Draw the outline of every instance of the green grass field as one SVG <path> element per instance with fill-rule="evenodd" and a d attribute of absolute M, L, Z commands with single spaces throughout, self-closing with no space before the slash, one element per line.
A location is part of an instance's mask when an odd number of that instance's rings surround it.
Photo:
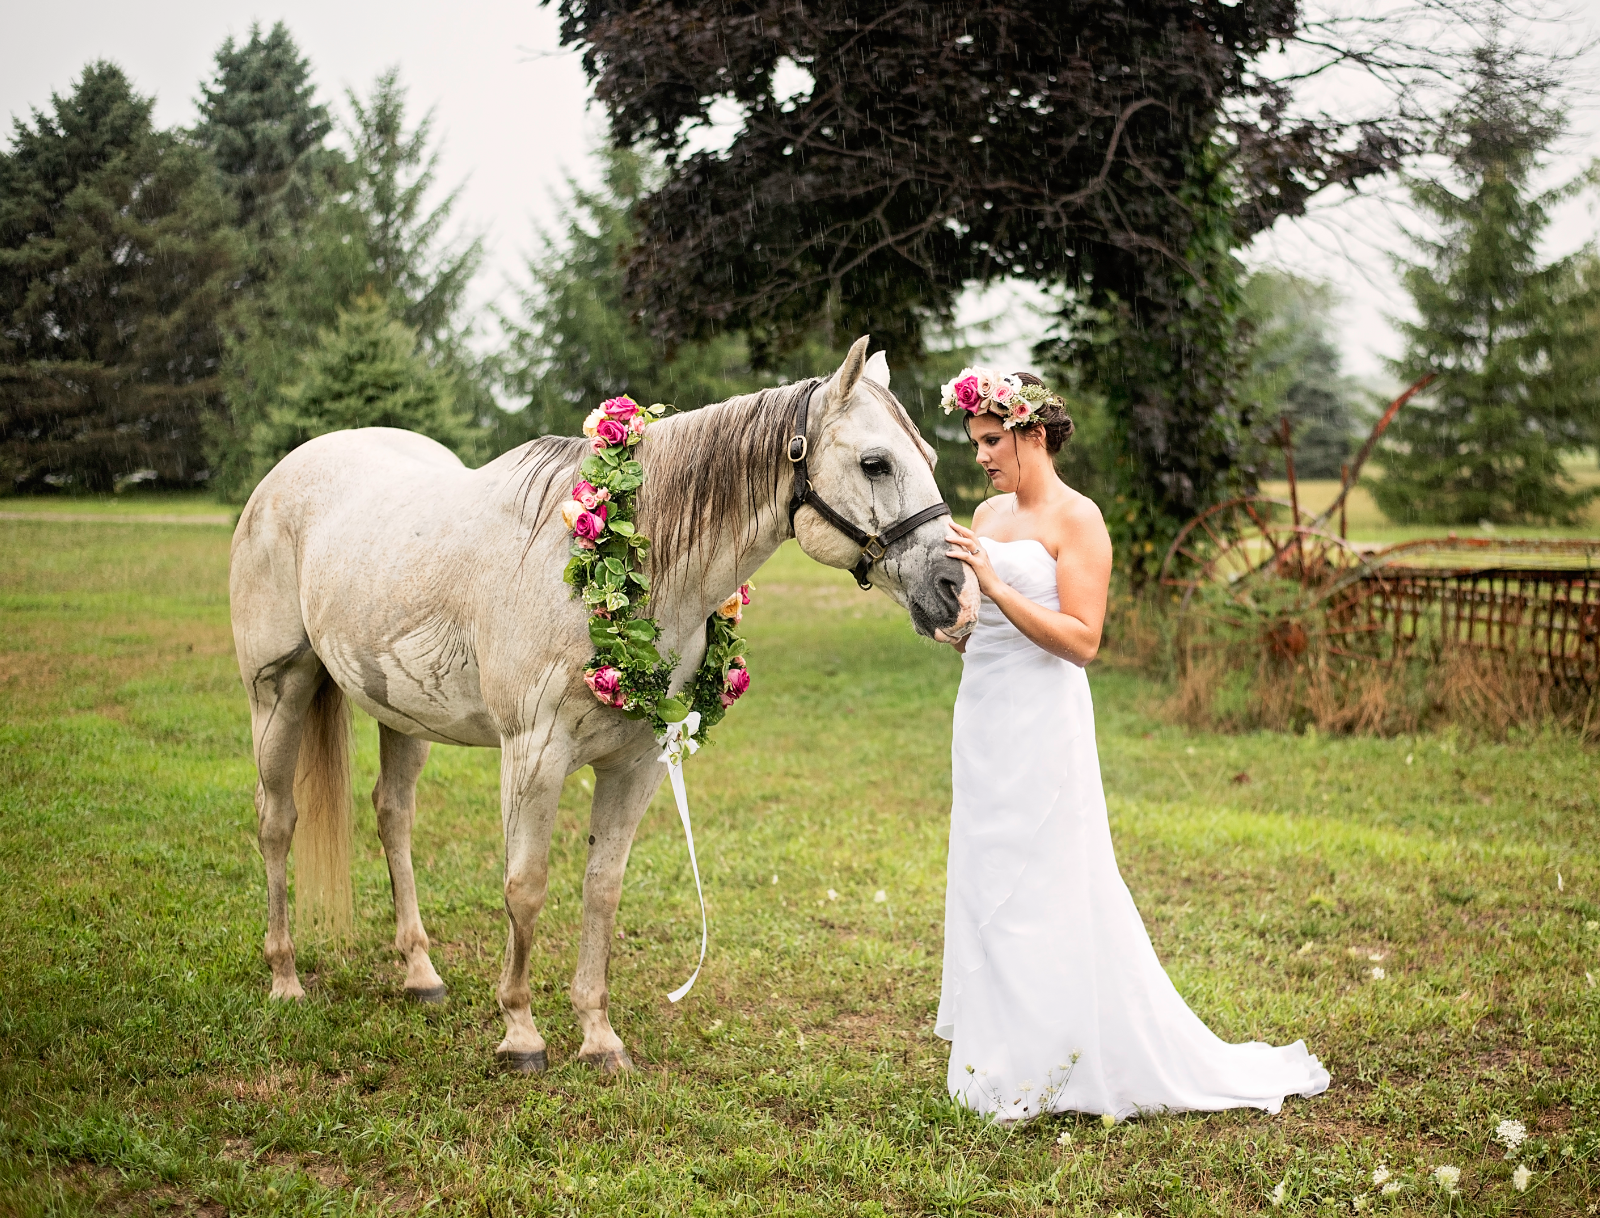
<path fill-rule="evenodd" d="M 339 951 L 302 943 L 303 1006 L 268 1005 L 245 705 L 231 657 L 225 586 L 228 529 L 217 525 L 0 522 L 0 1214 L 813 1214 L 817 1215 L 1375 1213 L 1587 1215 L 1600 1203 L 1600 882 L 1595 755 L 1552 735 L 1487 746 L 1452 735 L 1394 740 L 1188 735 L 1153 715 L 1162 692 L 1131 673 L 1093 670 L 1113 827 L 1123 871 L 1181 993 L 1225 1038 L 1306 1039 L 1334 1074 L 1330 1092 L 1282 1112 L 1146 1118 L 1107 1130 L 1096 1118 L 1054 1118 L 1007 1132 L 986 1126 L 944 1099 L 945 1046 L 930 1033 L 939 980 L 951 706 L 960 669 L 954 653 L 917 639 L 894 606 L 786 548 L 761 575 L 748 624 L 755 686 L 687 771 L 711 915 L 712 948 L 697 989 L 677 1008 L 663 997 L 693 968 L 699 924 L 681 831 L 665 794 L 643 824 L 628 874 L 611 974 L 613 1019 L 641 1070 L 606 1080 L 571 1062 L 578 1040 L 565 992 L 574 963 L 588 775 L 568 781 L 532 981 L 553 1070 L 540 1078 L 503 1078 L 491 1066 L 500 1023 L 491 995 L 503 944 L 495 754 L 437 747 L 421 786 L 416 851 L 423 913 L 453 997 L 443 1012 L 402 1002 L 385 873 L 366 799 L 357 815 L 357 942 Z M 1492 1137 L 1497 1121 L 1516 1118 L 1532 1136 L 1512 1159 Z M 375 730 L 359 723 L 358 791 L 374 780 Z M 1431 1180 L 1439 1164 L 1461 1169 L 1457 1196 Z M 1380 1165 L 1401 1188 L 1384 1195 L 1371 1180 Z M 1510 1184 L 1517 1163 L 1533 1171 L 1526 1193 Z"/>

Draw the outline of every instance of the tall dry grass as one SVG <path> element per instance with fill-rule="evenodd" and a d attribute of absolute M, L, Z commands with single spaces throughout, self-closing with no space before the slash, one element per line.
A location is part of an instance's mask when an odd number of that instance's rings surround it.
<path fill-rule="evenodd" d="M 1379 662 L 1330 656 L 1313 646 L 1294 659 L 1274 655 L 1269 648 L 1236 641 L 1224 647 L 1193 648 L 1177 663 L 1174 688 L 1160 706 L 1163 717 L 1197 730 L 1228 731 L 1272 730 L 1299 731 L 1311 726 L 1322 732 L 1382 735 L 1409 734 L 1453 724 L 1480 737 L 1502 740 L 1514 729 L 1556 728 L 1589 743 L 1600 743 L 1600 689 L 1554 680 L 1530 658 L 1460 647 Z"/>

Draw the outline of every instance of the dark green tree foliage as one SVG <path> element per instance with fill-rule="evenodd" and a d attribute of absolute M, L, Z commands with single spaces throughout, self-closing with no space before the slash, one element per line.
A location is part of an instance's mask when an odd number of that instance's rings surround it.
<path fill-rule="evenodd" d="M 266 279 L 253 287 L 240 313 L 228 363 L 229 426 L 217 436 L 221 493 L 242 501 L 265 472 L 262 454 L 276 447 L 259 443 L 260 425 L 280 411 L 284 389 L 301 378 L 301 354 L 341 323 L 341 313 L 363 292 L 376 292 L 391 318 L 419 333 L 421 357 L 450 383 L 457 412 L 480 418 L 496 414 L 481 365 L 466 347 L 465 293 L 482 260 L 481 240 L 452 244 L 443 239 L 458 194 L 453 192 L 431 209 L 426 200 L 435 183 L 436 154 L 430 149 L 431 121 L 427 117 L 413 130 L 405 124 L 405 89 L 392 69 L 379 76 L 368 99 L 348 95 L 354 121 L 346 132 L 355 157 L 336 170 L 308 175 L 310 210 L 299 216 L 280 209 L 271 241 L 279 252 Z M 289 73 L 291 86 L 277 89 L 278 96 L 303 97 L 304 65 L 296 54 L 282 54 L 268 61 Z M 303 156 L 316 165 L 335 155 L 312 147 Z M 477 452 L 476 440 L 460 450 L 465 457 Z M 293 433 L 273 430 L 278 439 Z"/>
<path fill-rule="evenodd" d="M 1266 448 L 1257 465 L 1279 477 L 1286 469 L 1278 443 L 1278 419 L 1289 417 L 1297 477 L 1336 480 L 1357 446 L 1359 425 L 1355 412 L 1355 390 L 1341 370 L 1341 355 L 1328 330 L 1337 301 L 1331 286 L 1282 272 L 1265 270 L 1252 274 L 1243 285 L 1242 317 L 1248 328 L 1247 371 L 1237 397 L 1256 419 Z"/>
<path fill-rule="evenodd" d="M 1331 182 L 1349 182 L 1392 165 L 1402 146 L 1381 131 L 1285 121 L 1285 91 L 1255 73 L 1255 60 L 1297 31 L 1297 0 L 1154 0 L 1117 6 L 1092 0 L 900 5 L 764 0 L 731 8 L 682 0 L 640 6 L 620 0 L 560 0 L 564 41 L 578 46 L 620 144 L 648 143 L 669 154 L 670 175 L 641 202 L 641 238 L 629 263 L 629 290 L 656 333 L 675 339 L 746 328 L 762 361 L 826 316 L 844 333 L 874 332 L 898 354 L 949 313 L 964 284 L 1015 275 L 1068 288 L 1067 332 L 1053 354 L 1077 361 L 1118 425 L 1122 494 L 1133 505 L 1117 519 L 1123 555 L 1152 555 L 1169 529 L 1235 479 L 1242 434 L 1228 388 L 1235 374 L 1236 245 Z M 718 97 L 732 98 L 748 114 L 727 152 L 686 154 L 685 137 Z M 816 81 L 807 97 L 780 99 L 772 82 L 783 58 L 802 64 Z"/>
<path fill-rule="evenodd" d="M 381 295 L 369 290 L 339 312 L 335 327 L 322 331 L 315 345 L 302 356 L 298 377 L 280 390 L 279 398 L 252 436 L 258 468 L 265 470 L 300 443 L 333 430 L 374 426 L 403 428 L 427 435 L 459 453 L 472 456 L 480 434 L 473 419 L 458 407 L 452 377 L 431 364 L 419 349 L 417 331 L 395 317 Z"/>
<path fill-rule="evenodd" d="M 520 317 L 503 319 L 507 346 L 502 364 L 507 395 L 527 406 L 502 421 L 501 448 L 540 434 L 576 434 L 585 415 L 603 400 L 625 392 L 644 405 L 659 401 L 690 408 L 754 390 L 765 383 L 751 372 L 745 343 L 735 334 L 682 344 L 671 360 L 663 343 L 630 317 L 623 286 L 623 261 L 636 240 L 630 212 L 645 189 L 646 160 L 636 153 L 616 149 L 604 154 L 602 185 L 591 191 L 569 182 L 570 200 L 562 209 L 559 233 L 539 233 L 540 251 L 527 262 L 528 285 L 520 292 Z"/>
<path fill-rule="evenodd" d="M 202 86 L 201 120 L 194 133 L 197 142 L 210 151 L 238 205 L 239 224 L 258 242 L 258 254 L 267 255 L 320 208 L 322 178 L 337 171 L 339 159 L 327 151 L 324 141 L 333 128 L 326 105 L 317 104 L 309 66 L 281 21 L 265 37 L 255 25 L 243 46 L 228 38 L 216 54 L 213 81 Z"/>
<path fill-rule="evenodd" d="M 395 67 L 379 75 L 368 100 L 349 90 L 347 100 L 353 119 L 347 133 L 354 148 L 353 170 L 354 204 L 374 285 L 406 323 L 417 329 L 427 344 L 436 350 L 452 346 L 461 324 L 466 291 L 481 265 L 484 251 L 481 238 L 453 244 L 444 240 L 445 231 L 459 199 L 459 186 L 430 209 L 426 203 L 436 184 L 439 150 L 431 145 L 434 116 L 430 110 L 410 131 L 406 126 L 406 90 Z"/>
<path fill-rule="evenodd" d="M 31 124 L 15 121 L 10 152 L 0 155 L 0 477 L 10 489 L 29 490 L 55 484 L 104 491 L 128 475 L 187 485 L 205 476 L 204 433 L 219 407 L 220 319 L 239 265 L 240 242 L 231 226 L 232 210 L 205 155 L 150 126 L 151 100 L 137 95 L 119 68 L 100 61 L 87 67 L 69 97 L 53 96 L 49 114 L 34 110 Z"/>
<path fill-rule="evenodd" d="M 1532 89 L 1514 51 L 1494 42 L 1479 51 L 1476 72 L 1452 115 L 1443 151 L 1451 158 L 1453 180 L 1416 181 L 1411 189 L 1416 205 L 1436 222 L 1438 237 L 1411 235 L 1424 260 L 1401 267 L 1420 320 L 1402 324 L 1406 353 L 1391 365 L 1398 379 L 1407 384 L 1429 371 L 1441 373 L 1438 388 L 1408 404 L 1391 428 L 1381 457 L 1384 475 L 1372 488 L 1379 507 L 1392 519 L 1441 524 L 1570 519 L 1591 496 L 1565 482 L 1563 456 L 1586 445 L 1600 406 L 1600 341 L 1594 326 L 1600 287 L 1580 274 L 1581 255 L 1541 265 L 1536 251 L 1551 205 L 1578 185 L 1535 195 L 1529 180 L 1563 125 L 1563 114 L 1550 100 L 1554 82 Z"/>

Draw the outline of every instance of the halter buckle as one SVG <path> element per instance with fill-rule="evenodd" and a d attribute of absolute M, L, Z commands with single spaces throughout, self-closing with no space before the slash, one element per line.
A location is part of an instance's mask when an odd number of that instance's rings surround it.
<path fill-rule="evenodd" d="M 887 548 L 875 534 L 862 546 L 862 555 L 869 559 L 871 563 L 876 564 L 887 553 Z"/>
<path fill-rule="evenodd" d="M 808 439 L 804 434 L 792 436 L 789 442 L 787 453 L 787 458 L 791 463 L 796 464 L 806 459 L 808 452 Z"/>

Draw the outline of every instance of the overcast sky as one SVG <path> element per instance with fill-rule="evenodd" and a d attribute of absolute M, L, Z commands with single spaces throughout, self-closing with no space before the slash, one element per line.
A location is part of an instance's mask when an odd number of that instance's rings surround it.
<path fill-rule="evenodd" d="M 559 51 L 555 14 L 528 1 L 441 4 L 398 0 L 382 6 L 291 0 L 265 7 L 242 0 L 166 0 L 144 5 L 87 0 L 76 4 L 11 6 L 0 54 L 0 114 L 21 116 L 68 87 L 87 61 L 107 57 L 124 67 L 141 91 L 156 95 L 158 124 L 192 123 L 199 88 L 224 37 L 246 38 L 252 22 L 284 20 L 309 59 L 324 100 L 340 102 L 347 87 L 365 91 L 384 67 L 399 64 L 417 113 L 434 105 L 445 144 L 440 176 L 447 185 L 467 180 L 459 216 L 489 237 L 490 259 L 478 291 L 482 300 L 501 296 L 533 244 L 533 224 L 551 220 L 567 174 L 593 181 L 591 154 L 604 133 L 600 113 L 588 106 L 588 89 L 576 56 Z M 1346 297 L 1338 322 L 1348 372 L 1385 384 L 1379 360 L 1397 346 L 1385 316 L 1407 310 L 1389 264 L 1388 253 L 1404 248 L 1397 227 L 1412 220 L 1401 191 L 1391 187 L 1376 198 L 1356 201 L 1321 200 L 1308 220 L 1281 223 L 1246 254 L 1251 265 L 1271 264 L 1333 281 Z M 997 361 L 1021 363 L 1040 326 L 1032 314 L 1001 290 L 965 306 L 967 320 L 1009 311 L 1009 325 L 996 330 Z M 1549 180 L 1570 176 L 1600 153 L 1600 112 L 1586 104 L 1574 114 L 1574 130 L 1550 168 Z M 1562 207 L 1546 244 L 1551 255 L 1566 253 L 1594 239 L 1600 224 L 1592 196 Z M 1573 43 L 1600 30 L 1600 0 L 1579 0 L 1569 34 Z"/>

